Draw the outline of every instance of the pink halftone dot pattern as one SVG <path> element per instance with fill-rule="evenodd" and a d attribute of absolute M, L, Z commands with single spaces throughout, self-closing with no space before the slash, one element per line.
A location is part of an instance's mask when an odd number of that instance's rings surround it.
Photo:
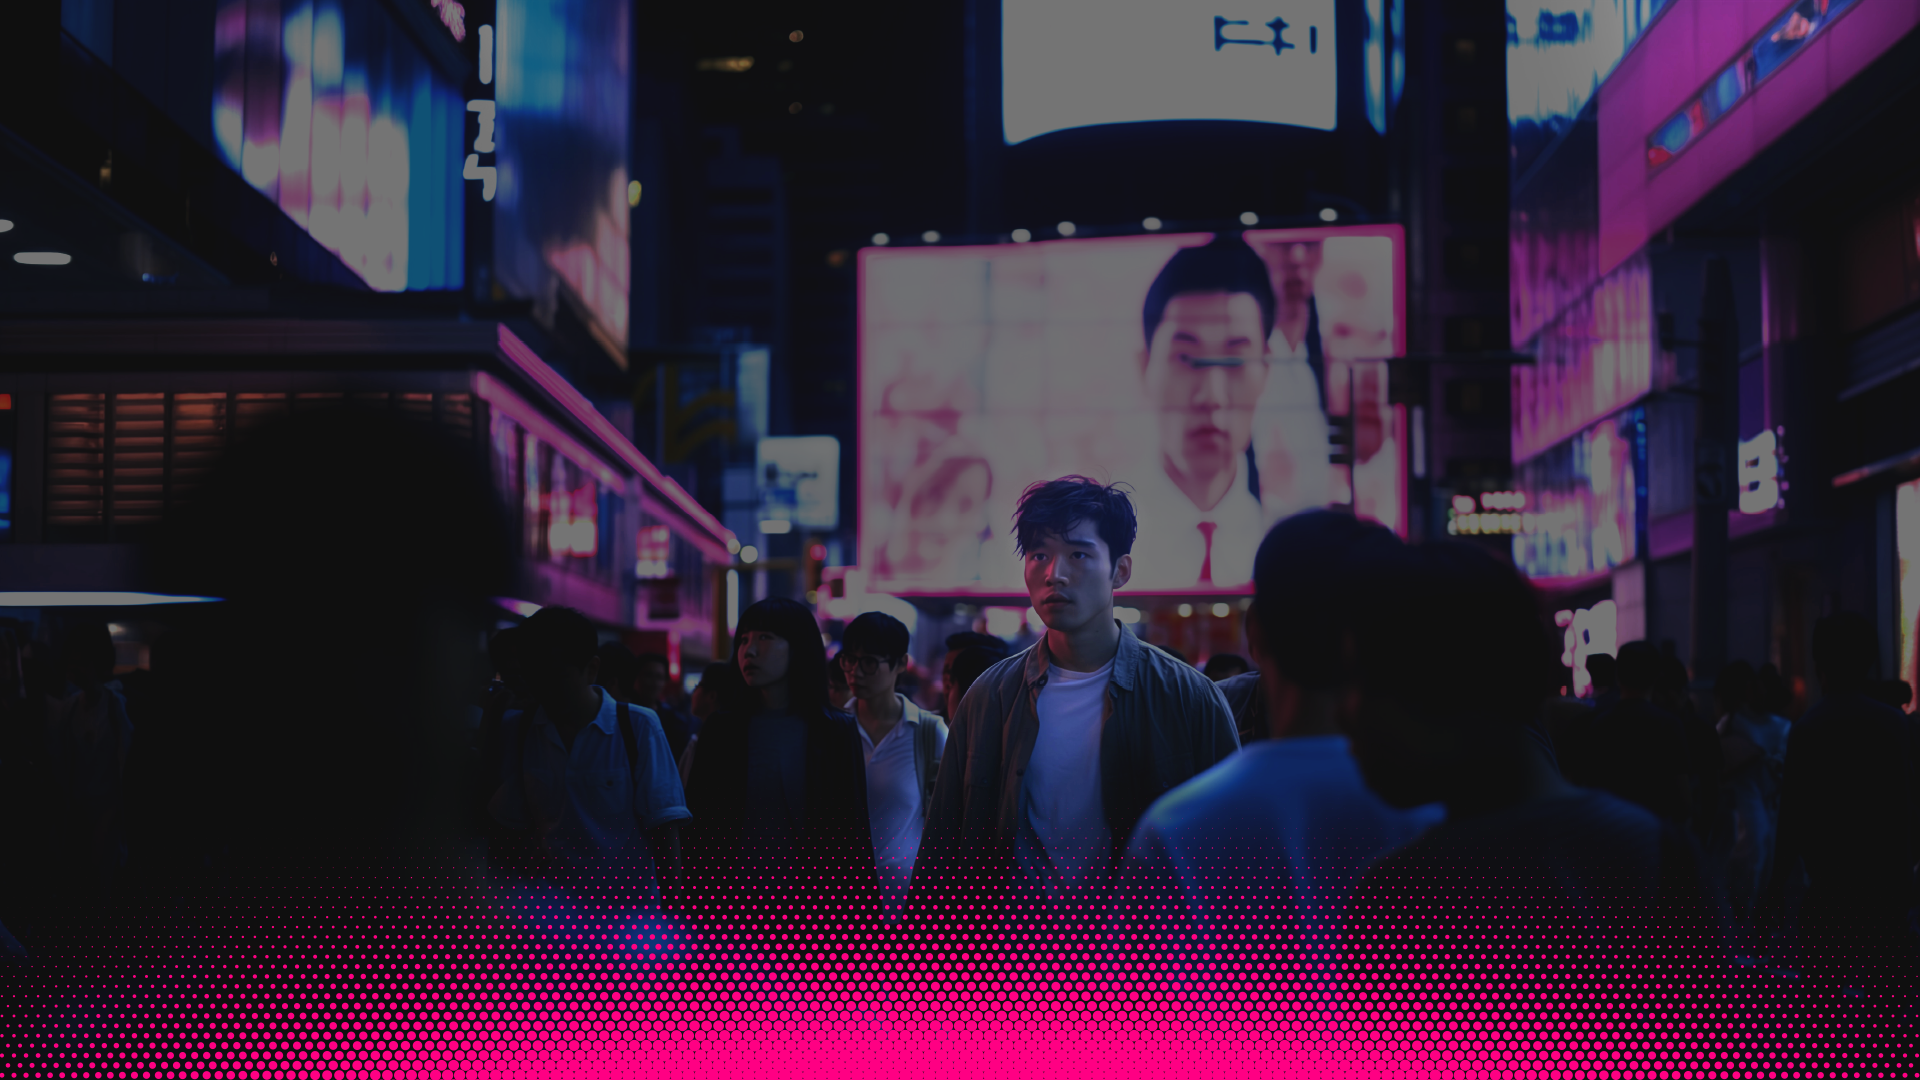
<path fill-rule="evenodd" d="M 1479 923 L 1388 940 L 1392 917 L 1357 928 L 1344 969 L 1318 944 L 1258 932 L 1270 915 L 1254 912 L 1221 940 L 1146 944 L 1118 940 L 1101 924 L 1009 920 L 994 912 L 910 928 L 857 915 L 713 921 L 694 931 L 648 913 L 581 905 L 556 890 L 485 894 L 466 888 L 440 864 L 341 883 L 284 883 L 191 896 L 192 904 L 140 909 L 72 931 L 15 998 L 27 1005 L 4 1052 L 9 1076 L 204 1080 L 394 1080 L 398 1078 L 611 1075 L 842 1077 L 902 1074 L 1142 1078 L 1212 1069 L 1237 1075 L 1379 1077 L 1493 1076 L 1509 1080 L 1728 1080 L 1911 1075 L 1900 1031 L 1867 1029 L 1754 978 L 1680 963 L 1645 944 L 1502 938 L 1503 928 L 1546 925 L 1499 894 L 1483 895 Z"/>

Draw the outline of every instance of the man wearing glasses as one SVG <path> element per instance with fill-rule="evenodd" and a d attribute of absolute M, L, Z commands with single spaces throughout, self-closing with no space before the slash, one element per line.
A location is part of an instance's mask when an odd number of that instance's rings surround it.
<path fill-rule="evenodd" d="M 906 666 L 911 636 L 905 624 L 880 612 L 861 614 L 848 625 L 836 660 L 851 686 L 865 761 L 870 832 L 886 911 L 897 914 L 904 904 L 921 839 L 930 795 L 947 738 L 947 727 L 937 714 L 921 709 L 896 691 L 896 682 Z"/>
<path fill-rule="evenodd" d="M 1207 245 L 1181 249 L 1165 265 L 1148 290 L 1143 309 L 1144 347 L 1139 356 L 1142 386 L 1149 405 L 1157 412 L 1158 452 L 1130 478 L 1140 506 L 1135 588 L 1238 587 L 1251 581 L 1254 554 L 1264 534 L 1263 509 L 1250 484 L 1248 454 L 1252 442 L 1255 411 L 1269 378 L 1269 340 L 1275 324 L 1275 296 L 1266 263 L 1237 235 L 1223 234 Z"/>

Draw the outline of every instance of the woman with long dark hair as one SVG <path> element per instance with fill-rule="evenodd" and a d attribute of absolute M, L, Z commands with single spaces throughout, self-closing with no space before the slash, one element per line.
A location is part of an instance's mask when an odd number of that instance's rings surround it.
<path fill-rule="evenodd" d="M 789 599 L 771 598 L 754 604 L 741 614 L 731 657 L 740 679 L 729 679 L 719 710 L 703 724 L 685 791 L 694 819 L 687 832 L 687 872 L 692 906 L 710 920 L 732 921 L 762 907 L 816 917 L 829 911 L 866 912 L 872 903 L 877 885 L 869 828 L 863 755 L 852 715 L 831 708 L 826 699 L 826 657 L 819 629 L 809 608 Z"/>

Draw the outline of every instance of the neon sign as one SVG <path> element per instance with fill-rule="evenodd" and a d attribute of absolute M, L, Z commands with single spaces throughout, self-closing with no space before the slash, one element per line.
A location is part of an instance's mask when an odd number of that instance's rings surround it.
<path fill-rule="evenodd" d="M 1764 430 L 1752 438 L 1740 442 L 1738 446 L 1737 482 L 1738 510 L 1744 514 L 1761 514 L 1783 506 L 1783 493 L 1788 485 L 1780 477 L 1786 457 L 1780 443 L 1785 428 Z"/>
<path fill-rule="evenodd" d="M 463 5 L 454 0 L 428 0 L 430 7 L 434 9 L 441 22 L 452 35 L 456 42 L 464 42 L 466 38 L 465 11 Z"/>
<path fill-rule="evenodd" d="M 1615 655 L 1618 647 L 1617 635 L 1618 615 L 1617 606 L 1613 600 L 1603 600 L 1588 608 L 1558 611 L 1555 615 L 1555 624 L 1563 630 L 1563 651 L 1560 662 L 1571 670 L 1574 696 L 1587 697 L 1591 690 L 1591 680 L 1586 669 L 1587 658 L 1594 655 Z"/>

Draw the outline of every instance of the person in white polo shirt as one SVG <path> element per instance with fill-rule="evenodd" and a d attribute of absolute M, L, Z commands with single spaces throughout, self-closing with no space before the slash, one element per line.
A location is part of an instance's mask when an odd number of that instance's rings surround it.
<path fill-rule="evenodd" d="M 897 680 L 907 665 L 911 633 L 902 622 L 882 612 L 861 614 L 846 627 L 837 660 L 851 688 L 866 767 L 867 801 L 871 831 L 883 902 L 889 914 L 898 913 L 904 905 L 947 732 L 945 722 L 936 714 L 921 708 L 896 691 Z"/>
<path fill-rule="evenodd" d="M 648 708 L 623 704 L 595 684 L 597 633 L 583 614 L 568 608 L 548 607 L 527 619 L 516 644 L 522 651 L 525 683 L 538 708 L 508 715 L 502 723 L 502 776 L 488 808 L 493 816 L 537 852 L 539 864 L 571 892 L 622 907 L 656 908 L 673 897 L 680 870 L 679 825 L 690 818 L 675 761 L 657 715 Z"/>

